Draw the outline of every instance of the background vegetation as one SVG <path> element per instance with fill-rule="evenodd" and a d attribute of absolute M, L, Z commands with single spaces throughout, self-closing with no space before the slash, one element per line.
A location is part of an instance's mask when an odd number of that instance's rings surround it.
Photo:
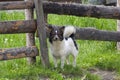
<path fill-rule="evenodd" d="M 118 79 L 119 78 L 120 70 L 120 52 L 116 50 L 116 42 L 93 41 L 83 40 L 77 40 L 77 42 L 79 49 L 79 54 L 77 60 L 77 67 L 75 68 L 72 67 L 72 65 L 65 65 L 63 72 L 60 68 L 54 69 L 53 61 L 50 55 L 50 68 L 46 69 L 42 66 L 39 55 L 37 58 L 37 61 L 35 65 L 31 65 L 31 66 L 27 64 L 26 58 L 10 60 L 6 61 L 0 61 L 0 80 L 38 80 L 42 79 L 59 80 L 67 79 L 65 80 L 101 80 L 101 78 L 97 75 L 91 74 L 89 70 L 92 69 L 99 69 L 109 71 L 115 71 L 117 75 Z M 48 22 L 49 24 L 58 25 L 71 25 L 81 27 L 93 27 L 101 30 L 105 30 L 116 31 L 116 20 L 104 19 L 99 19 L 84 17 L 77 17 L 73 16 L 59 15 L 49 14 L 48 17 Z M 0 48 L 12 48 L 17 47 L 26 46 L 26 39 L 25 34 L 0 34 Z M 24 12 L 17 12 L 19 11 L 9 12 L 1 11 L 0 14 L 0 21 L 17 20 L 24 20 Z M 36 44 L 39 48 L 39 42 L 37 38 L 36 39 Z"/>

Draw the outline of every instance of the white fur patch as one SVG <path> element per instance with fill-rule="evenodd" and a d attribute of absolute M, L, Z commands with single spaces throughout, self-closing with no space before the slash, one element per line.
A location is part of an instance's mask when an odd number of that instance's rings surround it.
<path fill-rule="evenodd" d="M 71 34 L 75 33 L 74 34 L 76 33 L 76 29 L 72 26 L 69 26 L 65 27 L 65 28 L 63 36 L 65 37 L 69 37 Z"/>
<path fill-rule="evenodd" d="M 78 51 L 75 46 L 73 41 L 72 38 L 68 38 L 68 40 L 64 39 L 63 41 L 54 41 L 52 42 L 54 43 L 50 44 L 51 52 L 52 53 L 55 64 L 55 67 L 57 67 L 57 63 L 56 60 L 59 59 L 61 60 L 61 68 L 65 67 L 64 66 L 64 63 L 67 58 L 70 54 L 72 55 L 74 59 L 73 60 L 73 65 L 75 68 L 76 64 L 76 59 L 78 52 Z"/>
<path fill-rule="evenodd" d="M 56 35 L 58 31 L 56 29 L 55 33 L 56 31 Z"/>

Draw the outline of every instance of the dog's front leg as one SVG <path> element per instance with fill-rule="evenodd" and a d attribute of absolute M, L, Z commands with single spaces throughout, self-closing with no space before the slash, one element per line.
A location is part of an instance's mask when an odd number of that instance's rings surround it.
<path fill-rule="evenodd" d="M 56 69 L 57 67 L 57 60 L 54 56 L 53 58 L 54 60 L 54 65 Z"/>
<path fill-rule="evenodd" d="M 61 58 L 61 69 L 63 69 L 65 60 L 65 57 L 63 55 Z"/>
<path fill-rule="evenodd" d="M 73 67 L 76 67 L 76 56 L 72 57 L 74 58 L 73 61 Z"/>
<path fill-rule="evenodd" d="M 66 58 L 66 62 L 68 66 L 70 64 L 69 57 L 68 55 Z"/>

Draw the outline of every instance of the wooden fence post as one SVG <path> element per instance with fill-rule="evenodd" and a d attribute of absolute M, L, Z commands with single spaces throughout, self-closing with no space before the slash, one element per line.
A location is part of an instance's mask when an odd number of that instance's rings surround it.
<path fill-rule="evenodd" d="M 27 47 L 31 46 L 35 46 L 35 38 L 34 33 L 27 33 L 26 36 L 26 46 L 29 46 Z M 25 9 L 25 16 L 26 20 L 30 20 L 34 19 L 34 14 L 33 16 L 34 12 L 34 9 Z M 29 64 L 32 64 L 36 62 L 36 57 L 28 57 L 27 59 Z M 34 1 L 32 0 L 24 0 L 27 1 Z"/>
<path fill-rule="evenodd" d="M 43 66 L 45 67 L 49 67 L 49 58 L 48 54 L 47 41 L 46 33 L 45 26 L 44 15 L 43 11 L 43 7 L 42 0 L 34 0 L 35 4 L 35 6 L 37 17 L 37 27 L 38 33 L 40 44 L 40 48 L 41 52 L 40 56 L 42 61 Z"/>
<path fill-rule="evenodd" d="M 120 20 L 117 20 L 117 31 L 120 31 Z M 117 49 L 120 50 L 120 42 L 117 42 Z M 117 7 L 120 7 L 120 0 L 117 0 Z"/>

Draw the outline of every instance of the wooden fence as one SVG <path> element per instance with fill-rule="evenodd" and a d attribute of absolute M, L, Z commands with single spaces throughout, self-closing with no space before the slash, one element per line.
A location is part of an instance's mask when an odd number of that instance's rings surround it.
<path fill-rule="evenodd" d="M 27 43 L 25 48 L 23 52 L 21 48 L 10 49 L 4 50 L 5 49 L 0 49 L 0 60 L 4 60 L 11 59 L 15 58 L 28 57 L 28 62 L 30 63 L 34 63 L 36 59 L 35 58 L 36 55 L 38 55 L 38 50 L 35 46 L 34 34 L 37 28 L 40 42 L 40 56 L 42 60 L 43 65 L 45 66 L 49 66 L 49 61 L 47 45 L 46 41 L 46 37 L 45 24 L 44 17 L 47 14 L 52 13 L 50 14 L 69 15 L 79 16 L 90 17 L 100 18 L 115 19 L 120 19 L 120 8 L 118 7 L 102 6 L 92 5 L 88 5 L 67 3 L 49 2 L 44 1 L 43 3 L 43 5 L 41 0 L 27 0 L 23 1 L 21 0 L 15 1 L 15 0 L 12 2 L 0 2 L 0 10 L 10 10 L 21 9 L 25 9 L 26 19 L 27 20 L 14 21 L 0 22 L 0 34 L 7 34 L 24 33 L 28 33 L 26 34 L 27 38 L 26 41 Z M 77 28 L 76 38 L 78 39 L 87 40 L 91 40 L 110 41 L 120 41 L 120 32 L 110 31 L 106 31 L 94 29 L 86 28 Z M 37 20 L 34 20 L 33 13 L 34 7 L 36 10 Z M 3 1 L 4 0 L 0 0 L 1 1 Z M 44 12 L 45 14 L 42 13 Z"/>
<path fill-rule="evenodd" d="M 41 60 L 43 64 L 45 67 L 49 66 L 48 49 L 47 50 L 46 34 L 44 22 L 44 16 L 43 11 L 42 0 L 24 0 L 26 1 L 20 0 L 0 0 L 0 10 L 12 10 L 21 9 L 25 9 L 25 19 L 27 20 L 12 21 L 8 21 L 0 22 L 0 34 L 11 34 L 22 33 L 26 33 L 26 47 L 17 48 L 7 49 L 0 49 L 0 60 L 6 60 L 20 58 L 27 57 L 28 63 L 31 64 L 35 63 L 36 61 L 36 56 L 38 55 L 40 55 L 40 56 L 42 60 Z M 35 37 L 34 35 L 37 28 L 39 36 L 40 44 L 40 52 L 41 50 L 40 54 L 39 54 L 39 50 L 38 49 L 35 45 Z M 34 8 L 36 8 L 37 20 L 34 20 Z"/>

